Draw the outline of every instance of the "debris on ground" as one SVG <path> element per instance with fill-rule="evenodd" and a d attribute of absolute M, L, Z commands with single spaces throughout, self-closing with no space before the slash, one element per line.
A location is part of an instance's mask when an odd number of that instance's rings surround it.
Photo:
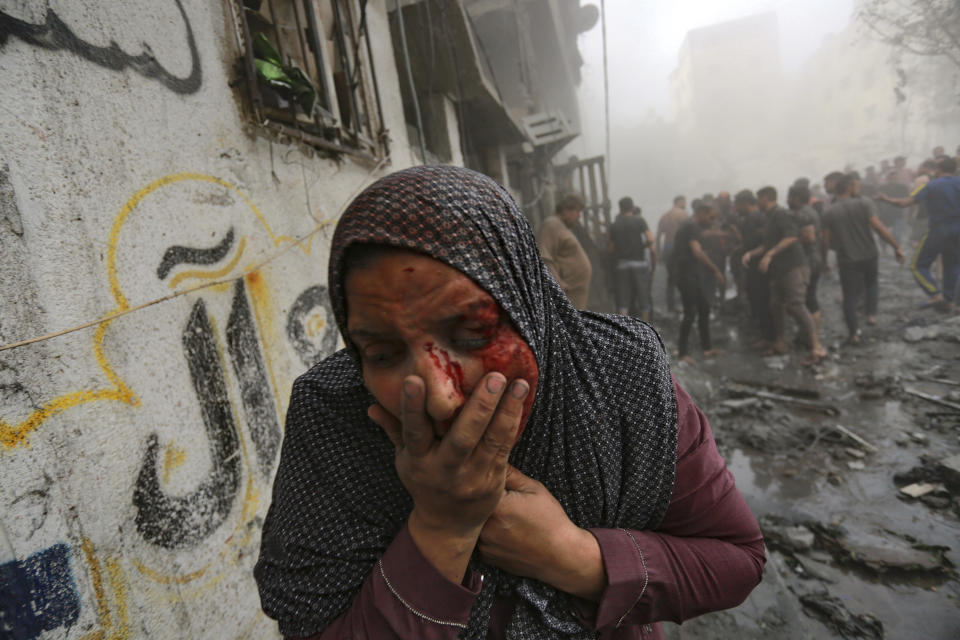
<path fill-rule="evenodd" d="M 912 498 L 918 498 L 937 490 L 943 488 L 943 485 L 931 483 L 914 483 L 900 488 L 901 493 Z"/>
<path fill-rule="evenodd" d="M 943 398 L 911 389 L 905 387 L 904 392 L 908 394 L 928 401 L 935 404 L 948 408 L 953 409 L 960 412 L 960 404 L 949 401 Z"/>
<path fill-rule="evenodd" d="M 677 378 L 708 416 L 718 446 L 763 531 L 768 557 L 764 580 L 743 605 L 720 614 L 707 614 L 685 624 L 673 640 L 779 639 L 788 640 L 895 637 L 954 638 L 960 625 L 960 543 L 960 369 L 960 317 L 951 319 L 923 307 L 921 291 L 913 291 L 909 271 L 881 263 L 881 288 L 902 293 L 902 298 L 882 298 L 878 323 L 864 327 L 860 345 L 845 344 L 846 330 L 840 308 L 824 307 L 822 342 L 834 346 L 828 359 L 812 369 L 801 365 L 806 354 L 800 350 L 771 358 L 748 346 L 749 326 L 734 314 L 716 320 L 721 330 L 717 344 L 725 356 L 676 371 Z M 822 296 L 840 295 L 836 277 L 821 279 Z M 660 326 L 668 342 L 675 333 L 675 323 Z M 904 306 L 912 296 L 917 305 Z"/>
<path fill-rule="evenodd" d="M 903 339 L 909 343 L 913 343 L 930 340 L 945 340 L 949 341 L 960 342 L 960 316 L 956 316 L 948 320 L 938 323 L 925 326 L 912 326 L 907 328 L 904 332 Z"/>
<path fill-rule="evenodd" d="M 871 444 L 857 434 L 842 425 L 836 424 L 833 427 L 838 431 L 866 449 L 871 452 L 876 452 L 878 451 L 877 447 Z"/>
<path fill-rule="evenodd" d="M 902 381 L 900 375 L 879 375 L 873 372 L 859 375 L 854 380 L 854 384 L 861 389 L 860 394 L 860 398 L 864 400 L 872 400 L 894 396 L 902 390 Z"/>
<path fill-rule="evenodd" d="M 960 453 L 939 460 L 929 455 L 921 456 L 921 463 L 907 471 L 895 474 L 893 479 L 901 498 L 908 500 L 916 499 L 933 509 L 948 509 L 953 506 L 955 514 L 960 515 Z"/>
<path fill-rule="evenodd" d="M 783 553 L 792 567 L 804 564 L 800 555 L 814 550 L 827 552 L 832 559 L 831 564 L 861 569 L 877 575 L 894 572 L 907 579 L 912 575 L 923 574 L 929 576 L 949 577 L 954 575 L 953 566 L 945 554 L 950 548 L 920 543 L 911 538 L 888 531 L 879 532 L 867 542 L 851 540 L 845 531 L 837 526 L 809 521 L 797 523 L 777 516 L 766 515 L 760 521 L 767 547 Z"/>
<path fill-rule="evenodd" d="M 870 614 L 855 614 L 849 611 L 844 603 L 839 598 L 830 595 L 826 590 L 800 595 L 800 600 L 806 612 L 811 614 L 845 638 L 864 638 L 872 640 L 880 640 L 884 639 L 883 625 L 877 618 Z"/>
<path fill-rule="evenodd" d="M 876 574 L 894 572 L 906 578 L 911 574 L 923 574 L 933 576 L 949 577 L 955 575 L 952 564 L 945 554 L 950 548 L 920 543 L 908 536 L 887 532 L 880 533 L 870 542 L 861 542 L 849 539 L 845 531 L 839 527 L 807 522 L 807 526 L 815 533 L 817 548 L 827 550 L 839 564 L 863 569 Z"/>

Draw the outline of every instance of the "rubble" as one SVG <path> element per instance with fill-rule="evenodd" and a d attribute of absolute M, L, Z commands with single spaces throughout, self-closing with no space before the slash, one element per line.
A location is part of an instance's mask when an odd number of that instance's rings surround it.
<path fill-rule="evenodd" d="M 960 316 L 956 316 L 943 322 L 926 326 L 912 326 L 907 328 L 904 332 L 903 339 L 909 343 L 914 343 L 929 340 L 937 340 L 939 339 L 956 342 L 960 342 Z"/>
<path fill-rule="evenodd" d="M 847 437 L 865 448 L 869 451 L 874 452 L 878 451 L 877 447 L 871 444 L 849 429 L 841 425 L 837 424 L 833 427 Z"/>
<path fill-rule="evenodd" d="M 889 571 L 938 573 L 945 568 L 943 555 L 891 541 L 890 545 L 868 545 L 845 541 L 843 549 L 845 553 L 849 554 L 849 561 L 880 573 L 884 573 Z"/>
<path fill-rule="evenodd" d="M 906 387 L 903 391 L 908 394 L 928 401 L 960 412 L 960 404 L 952 402 L 940 397 L 920 392 Z"/>
<path fill-rule="evenodd" d="M 855 614 L 850 612 L 841 600 L 825 591 L 820 591 L 812 593 L 801 595 L 800 599 L 805 611 L 811 614 L 845 638 L 864 638 L 874 640 L 882 640 L 884 636 L 883 625 L 877 618 L 870 614 Z"/>
<path fill-rule="evenodd" d="M 946 484 L 951 487 L 953 491 L 960 492 L 960 454 L 956 454 L 943 459 L 938 462 L 938 467 L 941 476 Z"/>
<path fill-rule="evenodd" d="M 899 487 L 919 483 L 942 484 L 953 494 L 960 494 L 960 453 L 939 460 L 929 455 L 922 455 L 920 459 L 921 463 L 907 471 L 895 474 L 893 478 L 895 484 Z"/>
<path fill-rule="evenodd" d="M 901 493 L 912 498 L 918 498 L 928 494 L 942 487 L 942 485 L 930 483 L 915 483 L 900 488 Z"/>
<path fill-rule="evenodd" d="M 809 522 L 805 525 L 815 533 L 817 548 L 827 550 L 840 565 L 855 566 L 876 574 L 883 574 L 893 572 L 906 576 L 910 574 L 925 574 L 946 577 L 955 576 L 952 564 L 944 553 L 950 548 L 919 543 L 910 537 L 887 531 L 874 542 L 867 543 L 850 540 L 845 532 L 838 527 Z"/>
<path fill-rule="evenodd" d="M 960 321 L 945 322 L 933 310 L 901 309 L 891 300 L 882 301 L 878 324 L 864 329 L 864 340 L 859 347 L 840 346 L 827 363 L 813 370 L 801 368 L 802 352 L 770 359 L 744 345 L 724 344 L 725 357 L 678 373 L 681 382 L 709 392 L 693 396 L 710 419 L 714 434 L 744 496 L 759 518 L 769 556 L 764 582 L 733 618 L 703 616 L 697 633 L 682 638 L 806 638 L 953 637 L 960 626 L 960 609 L 955 607 L 960 582 L 955 568 L 960 562 L 960 436 Z M 761 613 L 770 609 L 795 612 L 781 630 L 766 626 Z M 910 273 L 889 265 L 890 290 L 911 291 Z M 826 322 L 825 345 L 842 338 L 845 331 L 838 313 Z M 927 337 L 915 344 L 902 340 L 909 324 L 934 323 L 931 327 L 913 327 Z M 828 279 L 821 287 L 839 287 Z"/>
<path fill-rule="evenodd" d="M 780 517 L 768 515 L 759 520 L 768 549 L 779 551 L 787 556 L 792 566 L 805 566 L 802 556 L 812 551 L 825 552 L 833 562 L 845 566 L 853 566 L 877 574 L 896 573 L 906 576 L 913 574 L 924 574 L 945 577 L 954 575 L 952 563 L 947 559 L 945 553 L 949 548 L 919 543 L 909 537 L 890 532 L 881 532 L 868 543 L 849 539 L 845 531 L 839 527 L 811 521 L 796 523 Z"/>

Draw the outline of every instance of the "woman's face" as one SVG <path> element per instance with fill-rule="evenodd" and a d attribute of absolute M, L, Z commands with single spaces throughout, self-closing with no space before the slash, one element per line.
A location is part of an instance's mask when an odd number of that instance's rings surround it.
<path fill-rule="evenodd" d="M 349 270 L 345 283 L 348 314 L 347 333 L 360 354 L 365 385 L 385 409 L 398 419 L 401 414 L 402 382 L 407 377 L 415 374 L 424 380 L 426 391 L 426 407 L 438 438 L 446 433 L 474 388 L 487 372 L 501 372 L 509 382 L 521 378 L 530 385 L 518 434 L 522 433 L 532 406 L 538 382 L 538 367 L 532 351 L 493 298 L 464 274 L 432 258 L 415 253 L 390 251 L 378 256 L 370 263 Z"/>

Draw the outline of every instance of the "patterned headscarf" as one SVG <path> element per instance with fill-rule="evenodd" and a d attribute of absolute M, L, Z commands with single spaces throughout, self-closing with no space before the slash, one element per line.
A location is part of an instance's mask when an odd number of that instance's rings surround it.
<path fill-rule="evenodd" d="M 677 441 L 676 402 L 664 347 L 651 327 L 630 318 L 576 311 L 540 258 L 531 228 L 510 195 L 489 177 L 457 167 L 415 167 L 384 177 L 357 197 L 340 220 L 333 239 L 328 280 L 334 313 L 341 331 L 345 331 L 344 256 L 349 245 L 371 243 L 416 250 L 465 273 L 496 300 L 534 352 L 539 368 L 539 382 L 529 422 L 509 458 L 513 466 L 543 483 L 579 527 L 655 529 L 666 511 L 673 489 Z M 264 525 L 261 555 L 255 570 L 264 611 L 279 621 L 282 634 L 307 635 L 320 631 L 350 606 L 364 580 L 403 525 L 412 509 L 412 500 L 395 473 L 393 444 L 365 412 L 374 399 L 364 387 L 359 363 L 352 349 L 346 348 L 313 367 L 295 382 L 271 508 Z M 535 580 L 518 578 L 475 560 L 471 565 L 486 577 L 461 639 L 484 640 L 495 596 L 513 597 L 517 603 L 507 628 L 507 638 L 594 638 L 572 616 L 567 595 Z"/>

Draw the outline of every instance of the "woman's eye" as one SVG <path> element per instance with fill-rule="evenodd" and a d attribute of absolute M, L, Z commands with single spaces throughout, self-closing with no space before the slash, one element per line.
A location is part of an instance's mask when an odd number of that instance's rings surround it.
<path fill-rule="evenodd" d="M 363 351 L 363 359 L 368 363 L 376 367 L 386 367 L 391 366 L 401 359 L 401 354 L 399 350 L 393 349 L 368 349 Z"/>
<path fill-rule="evenodd" d="M 453 336 L 452 341 L 457 348 L 468 350 L 479 349 L 488 345 L 491 341 L 495 332 L 495 327 L 484 327 L 480 328 L 460 330 Z"/>
<path fill-rule="evenodd" d="M 469 350 L 479 349 L 489 344 L 490 340 L 489 338 L 458 338 L 454 340 L 454 344 L 459 348 Z"/>

